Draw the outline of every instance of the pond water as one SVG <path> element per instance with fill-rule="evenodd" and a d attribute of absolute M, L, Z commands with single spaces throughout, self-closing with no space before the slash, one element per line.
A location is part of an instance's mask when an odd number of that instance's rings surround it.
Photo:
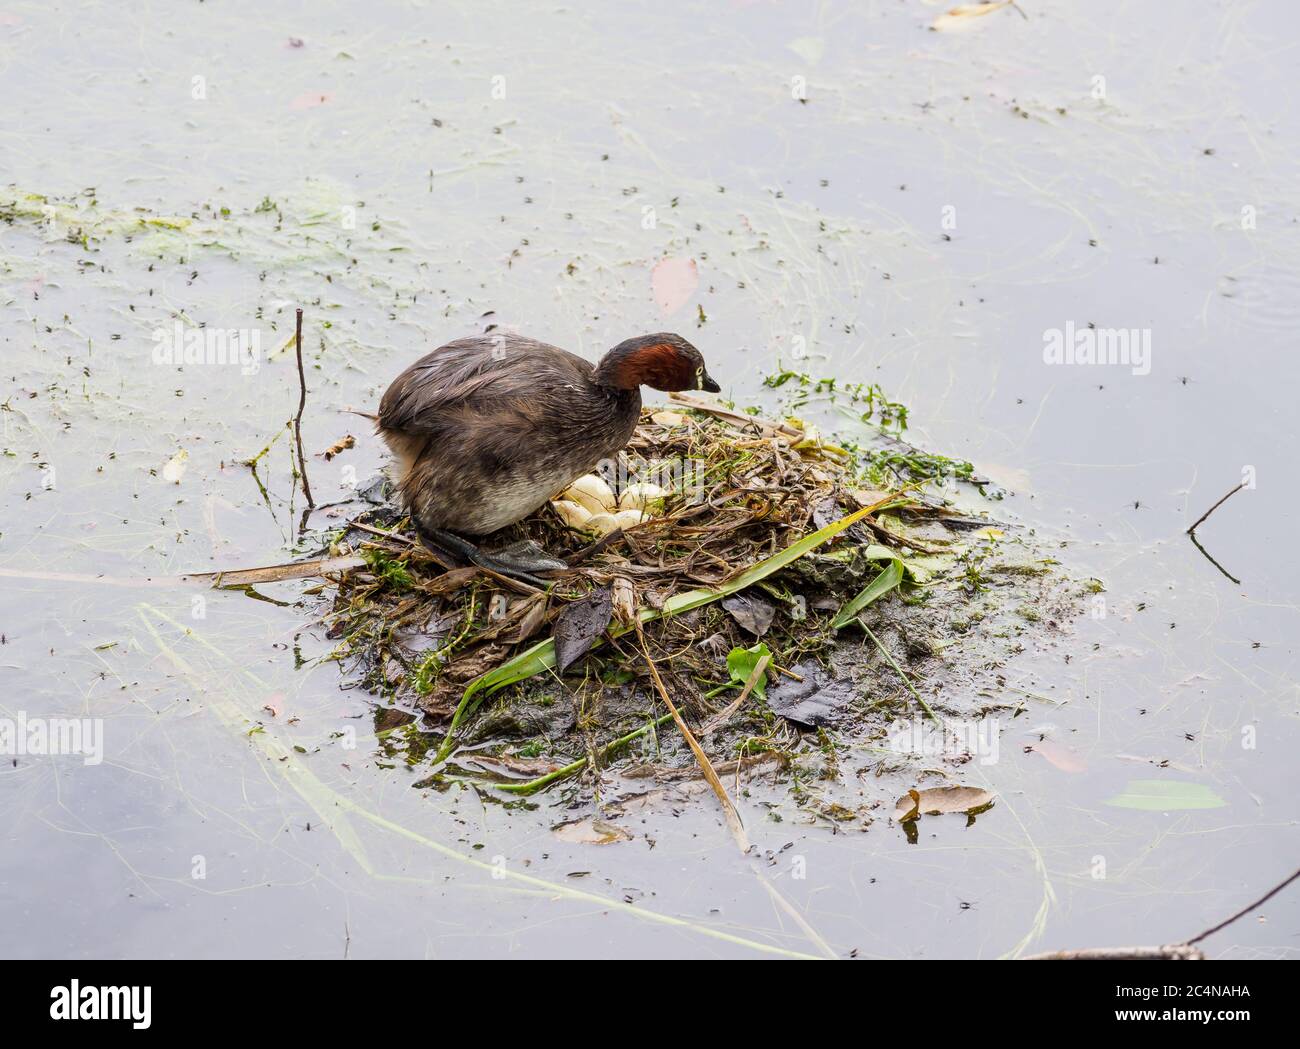
<path fill-rule="evenodd" d="M 1296 330 L 1300 314 L 1300 116 L 1292 102 L 1298 14 L 1282 3 L 1147 5 L 1027 0 L 951 32 L 927 29 L 947 4 L 736 2 L 692 7 L 408 4 L 0 4 L 0 267 L 0 718 L 102 718 L 103 762 L 23 754 L 0 763 L 0 897 L 8 918 L 2 953 L 19 956 L 729 956 L 1002 957 L 1055 948 L 1180 941 L 1234 912 L 1296 868 L 1297 635 Z M 984 774 L 999 802 L 971 826 L 957 816 L 922 821 L 916 845 L 883 819 L 863 833 L 745 814 L 757 855 L 738 856 L 713 802 L 637 815 L 633 840 L 603 847 L 559 841 L 549 827 L 580 815 L 544 794 L 537 809 L 510 811 L 469 791 L 413 791 L 414 772 L 377 754 L 368 696 L 341 688 L 329 641 L 296 602 L 306 583 L 203 592 L 148 581 L 187 572 L 272 564 L 304 553 L 284 422 L 297 410 L 297 371 L 284 346 L 297 304 L 306 308 L 309 398 L 303 439 L 314 454 L 351 432 L 357 447 L 309 467 L 318 504 L 342 500 L 384 462 L 364 419 L 389 381 L 426 348 L 497 322 L 593 357 L 632 333 L 676 329 L 700 346 L 728 398 L 776 411 L 763 378 L 784 368 L 876 384 L 909 406 L 912 441 L 970 461 L 1012 492 L 1001 507 L 1105 588 L 1065 642 L 1025 652 L 1002 669 L 1009 695 L 1030 697 Z M 1206 942 L 1214 956 L 1295 957 L 1300 894 L 1291 891 Z M 177 324 L 258 339 L 255 363 L 162 363 L 159 337 Z M 1089 326 L 1132 333 L 1127 364 L 1053 363 L 1044 348 Z M 1243 478 L 1250 483 L 1200 527 L 1201 552 L 1183 530 Z M 692 280 L 651 281 L 661 258 L 695 261 Z M 243 464 L 274 439 L 255 476 Z"/>

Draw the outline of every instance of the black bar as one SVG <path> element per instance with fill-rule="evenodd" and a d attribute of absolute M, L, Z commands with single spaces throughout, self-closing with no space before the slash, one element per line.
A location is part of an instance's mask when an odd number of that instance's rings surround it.
<path fill-rule="evenodd" d="M 806 1037 L 809 1023 L 850 1023 L 866 1036 L 900 1020 L 929 1037 L 946 1031 L 973 1036 L 995 1030 L 1083 1033 L 1160 1028 L 1204 1028 L 1225 1034 L 1261 1022 L 1281 1025 L 1294 1010 L 1293 969 L 1263 962 L 862 962 L 813 968 L 797 976 L 753 969 L 728 974 L 636 974 L 604 964 L 596 980 L 554 960 L 510 973 L 469 962 L 129 961 L 41 961 L 0 963 L 0 1008 L 5 1034 L 101 1033 L 112 1027 L 131 1036 L 240 1036 L 376 1034 L 392 1025 L 391 1035 L 414 1038 L 424 1026 L 448 1034 L 447 1023 L 482 1025 L 485 1037 L 500 1031 L 501 1007 L 525 1031 L 536 1022 L 539 1032 L 593 1021 L 617 1005 L 625 1019 L 650 1009 L 674 1016 L 682 994 L 696 1016 L 704 995 L 721 1031 L 744 1032 L 746 1019 L 762 1017 L 765 1040 L 776 1012 Z M 111 1010 L 115 1005 L 125 1019 L 81 1019 L 92 1006 Z M 78 992 L 77 1018 L 52 1018 L 51 1011 L 66 1012 L 75 979 Z M 724 1000 L 707 990 L 714 978 L 727 980 Z M 137 995 L 101 994 L 100 988 L 136 988 Z M 622 1025 L 608 1013 L 600 1025 L 610 1032 Z"/>

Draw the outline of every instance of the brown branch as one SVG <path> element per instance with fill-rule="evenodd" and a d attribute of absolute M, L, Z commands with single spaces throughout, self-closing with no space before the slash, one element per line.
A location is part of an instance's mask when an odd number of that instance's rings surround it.
<path fill-rule="evenodd" d="M 360 567 L 366 564 L 361 557 L 350 556 L 328 557 L 269 566 L 170 576 L 132 576 L 122 577 L 29 570 L 18 570 L 0 567 L 0 578 L 28 579 L 61 583 L 94 584 L 124 587 L 164 587 L 201 584 L 212 586 L 227 585 L 248 585 L 292 579 L 309 578 Z"/>
<path fill-rule="evenodd" d="M 1223 567 L 1205 548 L 1194 533 L 1189 533 L 1189 537 L 1193 544 L 1204 557 L 1226 577 L 1230 579 L 1234 584 L 1241 585 L 1241 580 L 1234 576 Z"/>
<path fill-rule="evenodd" d="M 1089 948 L 1058 951 L 1027 956 L 1021 960 L 1204 960 L 1205 956 L 1201 950 L 1193 945 L 1228 926 L 1262 905 L 1300 877 L 1300 870 L 1296 870 L 1290 876 L 1253 902 L 1223 921 L 1193 937 L 1180 943 L 1158 946 L 1143 946 L 1104 948 Z"/>
<path fill-rule="evenodd" d="M 1161 946 L 1141 946 L 1106 948 L 1087 948 L 1044 953 L 1027 956 L 1022 960 L 1205 960 L 1205 956 L 1199 949 L 1182 944 Z"/>
<path fill-rule="evenodd" d="M 1279 892 L 1300 877 L 1300 870 L 1297 870 L 1286 879 L 1257 900 L 1222 922 L 1184 942 L 1189 946 L 1221 930 L 1253 910 L 1260 906 Z"/>
<path fill-rule="evenodd" d="M 1186 530 L 1186 534 L 1190 535 L 1194 534 L 1197 528 L 1221 505 L 1234 494 L 1247 486 L 1247 481 L 1243 480 L 1214 504 L 1194 523 Z"/>
<path fill-rule="evenodd" d="M 299 466 L 304 494 L 309 508 L 314 508 L 315 504 L 311 492 L 308 479 L 301 433 L 301 421 L 305 405 L 307 393 L 302 354 L 302 324 L 303 312 L 300 307 L 296 312 L 296 348 L 297 366 L 300 385 L 300 400 L 294 423 L 294 428 Z"/>
<path fill-rule="evenodd" d="M 348 527 L 393 540 L 412 546 L 419 546 L 414 540 L 395 532 L 381 529 L 358 521 L 348 522 Z"/>

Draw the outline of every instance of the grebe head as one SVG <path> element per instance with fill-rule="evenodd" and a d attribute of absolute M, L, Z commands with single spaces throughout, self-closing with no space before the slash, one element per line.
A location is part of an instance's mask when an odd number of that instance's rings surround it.
<path fill-rule="evenodd" d="M 621 390 L 634 390 L 643 384 L 662 391 L 704 390 L 710 392 L 720 392 L 720 386 L 709 376 L 701 353 L 682 337 L 671 333 L 656 333 L 626 340 L 608 351 L 595 370 L 594 381 L 599 385 Z"/>

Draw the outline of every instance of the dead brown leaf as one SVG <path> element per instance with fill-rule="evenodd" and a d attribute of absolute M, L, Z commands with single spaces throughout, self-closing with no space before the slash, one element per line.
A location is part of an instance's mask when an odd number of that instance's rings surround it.
<path fill-rule="evenodd" d="M 578 659 L 582 657 L 605 632 L 613 615 L 612 597 L 610 589 L 602 588 L 593 591 L 585 597 L 566 606 L 557 617 L 554 625 L 555 663 L 556 672 L 561 674 Z"/>
<path fill-rule="evenodd" d="M 335 443 L 323 453 L 323 458 L 328 462 L 343 451 L 351 448 L 355 446 L 356 440 L 353 435 L 347 434 Z"/>
<path fill-rule="evenodd" d="M 545 594 L 540 593 L 515 601 L 505 616 L 475 636 L 474 641 L 499 640 L 506 644 L 514 644 L 536 632 L 545 618 L 547 602 Z"/>
<path fill-rule="evenodd" d="M 478 575 L 479 571 L 477 567 L 464 567 L 449 570 L 420 585 L 420 589 L 426 594 L 433 596 L 438 596 L 458 590 L 467 584 Z"/>
<path fill-rule="evenodd" d="M 961 786 L 947 786 L 920 790 L 909 790 L 907 794 L 897 800 L 893 818 L 900 822 L 908 822 L 923 814 L 967 813 L 984 808 L 993 802 L 995 796 L 990 792 L 980 788 Z"/>

